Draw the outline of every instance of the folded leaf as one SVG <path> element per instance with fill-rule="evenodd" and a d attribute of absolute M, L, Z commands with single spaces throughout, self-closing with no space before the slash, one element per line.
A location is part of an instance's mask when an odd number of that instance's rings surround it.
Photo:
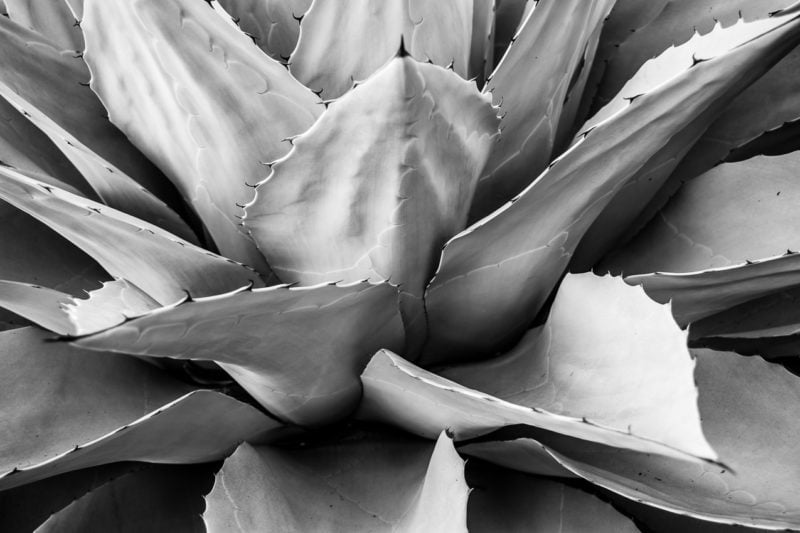
<path fill-rule="evenodd" d="M 554 480 L 522 474 L 483 463 L 470 461 L 467 467 L 467 480 L 474 488 L 470 494 L 468 513 L 468 523 L 470 532 L 510 532 L 551 533 L 555 531 L 611 533 L 635 533 L 639 531 L 630 519 L 614 509 L 611 505 L 583 491 Z"/>
<path fill-rule="evenodd" d="M 723 102 L 752 81 L 758 70 L 790 49 L 800 40 L 797 12 L 792 21 L 727 53 L 696 65 L 687 73 L 637 99 L 625 109 L 587 134 L 584 139 L 563 155 L 514 201 L 457 235 L 446 245 L 438 271 L 425 293 L 429 332 L 425 356 L 429 360 L 440 360 L 455 352 L 465 357 L 486 355 L 516 339 L 536 314 L 562 274 L 571 254 L 584 234 L 617 192 L 666 146 L 700 115 L 710 121 Z"/>
<path fill-rule="evenodd" d="M 478 187 L 471 213 L 473 219 L 482 217 L 493 211 L 523 190 L 551 161 L 558 124 L 570 82 L 579 66 L 590 37 L 598 37 L 595 31 L 610 9 L 613 2 L 609 0 L 594 2 L 589 6 L 581 0 L 564 0 L 556 2 L 550 1 L 530 4 L 536 6 L 522 23 L 515 40 L 511 44 L 485 86 L 484 92 L 489 92 L 503 113 L 501 137 L 494 147 Z"/>
<path fill-rule="evenodd" d="M 396 289 L 388 284 L 374 285 L 362 283 L 346 286 L 327 285 L 295 289 L 279 286 L 198 299 L 169 309 L 154 312 L 98 334 L 78 339 L 76 345 L 86 348 L 141 355 L 216 361 L 272 414 L 299 424 L 327 423 L 347 415 L 355 408 L 361 393 L 359 374 L 371 355 L 383 346 L 403 348 L 403 330 L 398 310 Z"/>
<path fill-rule="evenodd" d="M 472 36 L 473 0 L 456 0 L 448 2 L 432 2 L 425 0 L 387 0 L 375 3 L 370 0 L 320 0 L 313 3 L 301 22 L 301 33 L 297 46 L 290 59 L 290 71 L 304 84 L 328 99 L 337 98 L 350 90 L 354 83 L 364 80 L 393 57 L 404 42 L 405 49 L 419 61 L 430 61 L 439 66 L 450 66 L 463 78 L 467 78 Z"/>
<path fill-rule="evenodd" d="M 201 517 L 204 507 L 204 496 L 213 485 L 214 471 L 213 466 L 205 465 L 182 466 L 158 465 L 122 475 L 92 490 L 53 515 L 37 529 L 36 533 L 82 533 L 116 531 L 156 531 L 205 532 Z"/>
<path fill-rule="evenodd" d="M 466 532 L 468 488 L 464 479 L 464 463 L 455 451 L 451 440 L 442 432 L 435 446 L 419 440 L 360 435 L 336 443 L 293 450 L 243 444 L 225 463 L 208 498 L 204 521 L 209 532 L 246 531 L 257 530 L 266 524 L 278 531 L 327 531 L 376 532 L 413 531 Z"/>
<path fill-rule="evenodd" d="M 515 404 L 542 409 L 554 414 L 586 420 L 597 425 L 670 446 L 700 457 L 715 457 L 701 430 L 693 372 L 694 362 L 686 346 L 687 336 L 673 321 L 669 307 L 655 303 L 639 288 L 630 288 L 619 278 L 569 274 L 560 285 L 546 324 L 529 332 L 513 350 L 504 356 L 483 362 L 444 369 L 439 374 L 464 386 Z"/>
<path fill-rule="evenodd" d="M 286 61 L 296 46 L 300 31 L 300 20 L 311 5 L 311 0 L 218 0 L 226 11 L 236 19 L 241 29 L 249 35 L 264 52 L 274 59 L 280 61 Z"/>
<path fill-rule="evenodd" d="M 197 212 L 224 255 L 268 273 L 268 267 L 248 236 L 239 230 L 237 215 L 242 211 L 237 205 L 252 199 L 247 184 L 259 181 L 267 171 L 265 165 L 284 155 L 292 146 L 283 140 L 306 130 L 322 110 L 317 98 L 290 76 L 283 66 L 263 54 L 249 38 L 204 3 L 187 0 L 87 0 L 82 25 L 88 45 L 85 58 L 92 72 L 91 84 L 107 108 L 111 119 L 139 148 L 166 173 Z"/>
<path fill-rule="evenodd" d="M 793 407 L 800 405 L 800 385 L 796 377 L 780 366 L 768 363 L 757 357 L 742 357 L 734 354 L 697 351 L 697 377 L 704 428 L 712 444 L 731 468 L 692 465 L 667 458 L 635 453 L 556 437 L 544 442 L 563 464 L 582 477 L 626 497 L 653 506 L 710 521 L 771 529 L 796 529 L 800 527 L 800 467 L 796 452 L 797 421 Z"/>
<path fill-rule="evenodd" d="M 10 203 L 44 223 L 90 255 L 112 275 L 129 280 L 164 306 L 183 299 L 188 292 L 191 296 L 206 296 L 250 285 L 264 285 L 256 272 L 244 266 L 195 246 L 157 227 L 113 209 L 30 179 L 10 169 L 0 167 L 0 198 Z"/>
<path fill-rule="evenodd" d="M 796 208 L 800 198 L 800 184 L 797 180 L 797 170 L 800 166 L 800 152 L 772 157 L 761 156 L 735 163 L 722 164 L 684 185 L 665 207 L 635 238 L 600 264 L 597 269 L 630 275 L 657 272 L 687 272 L 734 265 L 757 259 L 779 255 L 789 250 L 800 250 L 800 238 L 794 229 L 800 225 L 800 215 Z"/>
<path fill-rule="evenodd" d="M 405 297 L 403 311 L 407 322 L 423 321 L 421 297 L 445 241 L 464 227 L 474 187 L 497 132 L 498 120 L 489 96 L 482 96 L 473 84 L 444 69 L 405 57 L 397 57 L 362 85 L 335 102 L 312 128 L 294 140 L 291 153 L 273 166 L 271 175 L 257 187 L 255 200 L 246 206 L 245 224 L 276 274 L 284 281 L 314 284 L 328 281 L 389 280 L 399 285 Z"/>
<path fill-rule="evenodd" d="M 66 49 L 83 50 L 83 36 L 69 7 L 65 0 L 4 0 L 9 19 L 19 24 L 37 32 Z"/>
<path fill-rule="evenodd" d="M 73 470 L 116 461 L 137 460 L 156 462 L 201 462 L 219 458 L 240 440 L 278 426 L 255 409 L 230 398 L 211 391 L 196 391 L 164 374 L 154 366 L 135 359 L 83 352 L 62 343 L 45 342 L 47 334 L 31 328 L 0 332 L 0 380 L 0 410 L 2 414 L 4 439 L 0 451 L 0 488 L 4 489 Z M 195 419 L 203 419 L 203 424 L 198 425 Z"/>
<path fill-rule="evenodd" d="M 611 446 L 674 457 L 689 461 L 712 460 L 713 452 L 706 446 L 701 450 L 710 454 L 702 456 L 693 455 L 698 446 L 688 451 L 660 442 L 640 437 L 627 431 L 607 427 L 579 417 L 556 414 L 536 406 L 516 404 L 464 386 L 415 366 L 383 349 L 375 355 L 362 375 L 364 396 L 357 416 L 361 419 L 395 424 L 413 433 L 430 438 L 446 428 L 459 441 L 475 438 L 507 426 L 521 425 L 556 432 L 587 441 L 602 443 Z"/>
<path fill-rule="evenodd" d="M 673 314 L 677 322 L 683 326 L 753 299 L 793 287 L 800 284 L 800 254 L 792 252 L 782 256 L 753 261 L 738 265 L 687 273 L 665 273 L 659 272 L 629 276 L 624 279 L 631 284 L 641 284 L 648 295 L 656 301 L 664 303 L 671 301 Z"/>

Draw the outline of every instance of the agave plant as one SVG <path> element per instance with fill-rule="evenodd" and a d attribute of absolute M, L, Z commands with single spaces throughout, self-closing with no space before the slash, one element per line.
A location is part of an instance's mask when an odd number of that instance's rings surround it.
<path fill-rule="evenodd" d="M 0 418 L 0 528 L 4 531 L 719 531 L 729 528 L 800 529 L 800 463 L 796 449 L 800 379 L 791 372 L 800 349 L 800 256 L 797 251 L 800 151 L 800 5 L 786 0 L 218 0 L 3 0 L 7 17 L 0 17 L 0 243 Z"/>

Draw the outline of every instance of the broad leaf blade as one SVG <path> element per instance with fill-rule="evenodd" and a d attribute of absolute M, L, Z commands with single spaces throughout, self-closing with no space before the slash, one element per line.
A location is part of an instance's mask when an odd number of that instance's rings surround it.
<path fill-rule="evenodd" d="M 281 286 L 210 297 L 146 315 L 101 333 L 79 339 L 75 344 L 87 348 L 125 353 L 186 359 L 217 360 L 241 385 L 273 414 L 300 424 L 321 424 L 345 416 L 354 409 L 361 393 L 359 374 L 374 351 L 384 346 L 403 347 L 403 330 L 398 310 L 396 289 L 386 284 L 376 285 L 363 283 L 347 286 L 331 285 L 293 289 Z"/>
<path fill-rule="evenodd" d="M 687 334 L 675 324 L 668 306 L 658 304 L 649 299 L 641 289 L 628 287 L 621 279 L 584 274 L 567 276 L 561 284 L 545 325 L 530 331 L 512 351 L 501 357 L 484 362 L 445 369 L 439 374 L 462 385 L 515 404 L 543 409 L 552 413 L 590 421 L 595 424 L 668 445 L 701 457 L 715 457 L 702 432 L 693 375 L 695 364 L 686 346 Z"/>
<path fill-rule="evenodd" d="M 241 29 L 254 39 L 257 45 L 272 58 L 278 61 L 287 61 L 294 49 L 300 34 L 300 20 L 311 5 L 311 0 L 218 0 L 227 12 L 236 19 Z"/>
<path fill-rule="evenodd" d="M 610 446 L 679 458 L 690 462 L 712 459 L 708 457 L 701 458 L 668 445 L 631 434 L 627 431 L 602 426 L 581 418 L 556 414 L 538 407 L 515 404 L 467 387 L 417 367 L 384 349 L 375 355 L 362 375 L 364 395 L 358 416 L 362 419 L 395 424 L 413 433 L 430 438 L 447 428 L 457 441 L 478 437 L 507 426 L 526 426 L 558 433 L 592 442 L 602 443 Z"/>
<path fill-rule="evenodd" d="M 152 531 L 172 531 L 205 533 L 201 517 L 204 506 L 203 496 L 209 491 L 213 483 L 214 470 L 212 465 L 182 466 L 158 465 L 134 471 L 113 479 L 76 500 L 53 515 L 37 529 L 35 533 L 99 533 L 111 531 L 131 532 Z"/>
<path fill-rule="evenodd" d="M 614 509 L 611 505 L 579 489 L 554 480 L 522 474 L 483 463 L 470 461 L 467 467 L 467 480 L 474 488 L 470 494 L 468 522 L 470 532 L 510 532 L 551 533 L 555 531 L 610 533 L 635 533 L 639 531 L 630 519 Z"/>
<path fill-rule="evenodd" d="M 297 450 L 242 445 L 225 463 L 208 498 L 204 518 L 208 532 L 222 532 L 234 530 L 257 530 L 268 524 L 280 531 L 387 531 L 419 531 L 466 532 L 466 523 L 468 488 L 464 479 L 464 463 L 455 451 L 451 440 L 442 433 L 436 445 L 407 438 L 390 438 L 368 434 L 355 436 L 335 444 L 319 445 Z"/>
<path fill-rule="evenodd" d="M 19 24 L 37 32 L 66 49 L 83 50 L 83 36 L 69 7 L 65 0 L 4 0 L 9 19 Z"/>
<path fill-rule="evenodd" d="M 800 38 L 797 28 L 800 24 L 796 17 L 783 26 L 723 55 L 696 65 L 687 73 L 635 101 L 612 119 L 600 125 L 560 158 L 513 202 L 459 234 L 446 245 L 438 271 L 425 293 L 429 324 L 429 340 L 426 350 L 429 360 L 441 359 L 454 351 L 470 356 L 485 355 L 515 339 L 533 318 L 562 274 L 580 239 L 617 192 L 679 133 L 702 114 L 708 121 L 727 99 L 752 81 L 755 75 L 794 46 Z"/>
<path fill-rule="evenodd" d="M 303 83 L 327 99 L 338 98 L 349 90 L 355 82 L 363 81 L 394 56 L 403 42 L 406 51 L 419 61 L 430 61 L 441 66 L 453 65 L 453 70 L 462 77 L 467 77 L 472 34 L 473 0 L 456 0 L 448 2 L 432 2 L 425 0 L 387 0 L 375 3 L 369 0 L 321 0 L 314 2 L 302 20 L 300 38 L 296 48 L 290 59 L 290 71 Z"/>
<path fill-rule="evenodd" d="M 82 25 L 87 41 L 86 60 L 92 72 L 92 86 L 110 112 L 110 117 L 143 152 L 168 175 L 202 219 L 223 254 L 268 273 L 268 267 L 250 239 L 238 227 L 239 204 L 251 199 L 252 193 L 245 184 L 258 182 L 266 172 L 266 165 L 285 154 L 291 145 L 283 140 L 306 130 L 322 110 L 317 98 L 292 78 L 283 66 L 263 54 L 249 38 L 204 3 L 191 0 L 92 0 L 86 2 Z"/>
<path fill-rule="evenodd" d="M 74 327 L 64 309 L 65 305 L 72 299 L 69 294 L 35 285 L 5 280 L 0 280 L 0 307 L 4 308 L 60 335 L 68 335 L 74 332 Z"/>
<path fill-rule="evenodd" d="M 511 44 L 485 86 L 484 91 L 489 92 L 503 113 L 501 137 L 495 146 L 480 181 L 471 212 L 472 220 L 485 216 L 522 191 L 551 161 L 559 120 L 570 82 L 579 67 L 590 38 L 598 36 L 595 31 L 611 7 L 611 0 L 595 1 L 589 6 L 581 0 L 539 2 L 522 23 L 515 40 Z"/>
<path fill-rule="evenodd" d="M 112 209 L 38 182 L 6 168 L 0 168 L 0 198 L 8 202 L 46 224 L 95 259 L 112 275 L 130 280 L 162 305 L 170 304 L 183 299 L 186 295 L 201 296 L 218 293 L 253 284 L 257 286 L 263 285 L 257 273 L 249 268 L 197 247 L 157 227 Z"/>

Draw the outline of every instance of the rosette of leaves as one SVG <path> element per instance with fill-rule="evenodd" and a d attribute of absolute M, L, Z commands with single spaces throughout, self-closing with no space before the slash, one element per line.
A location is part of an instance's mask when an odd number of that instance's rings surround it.
<path fill-rule="evenodd" d="M 800 82 L 800 7 L 785 0 L 445 0 L 5 0 L 0 25 L 0 244 L 0 424 L 0 521 L 3 531 L 650 531 L 800 528 L 800 463 L 796 449 L 800 380 L 791 371 L 800 343 L 798 234 Z"/>

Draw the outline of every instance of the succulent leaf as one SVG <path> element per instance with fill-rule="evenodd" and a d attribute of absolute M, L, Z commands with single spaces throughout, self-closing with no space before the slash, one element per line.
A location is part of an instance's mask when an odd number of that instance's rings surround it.
<path fill-rule="evenodd" d="M 668 305 L 661 305 L 650 300 L 640 288 L 629 287 L 620 278 L 583 275 L 567 275 L 560 285 L 546 323 L 528 332 L 514 349 L 501 357 L 482 362 L 443 369 L 438 374 L 460 384 L 515 404 L 539 408 L 555 414 L 586 419 L 595 424 L 668 445 L 700 457 L 716 457 L 702 433 L 697 403 L 697 393 L 693 378 L 694 362 L 686 346 L 687 336 L 674 322 Z"/>
<path fill-rule="evenodd" d="M 200 533 L 205 533 L 200 515 L 203 510 L 203 497 L 213 482 L 213 467 L 206 465 L 188 466 L 158 465 L 143 469 L 139 469 L 115 478 L 89 492 L 55 513 L 36 529 L 36 533 L 80 533 L 110 531 L 174 531 Z"/>
<path fill-rule="evenodd" d="M 637 436 L 626 431 L 603 426 L 583 418 L 558 414 L 533 406 L 513 403 L 459 384 L 439 375 L 420 368 L 383 349 L 374 356 L 362 375 L 364 395 L 358 415 L 359 419 L 395 424 L 413 433 L 430 438 L 446 428 L 459 441 L 476 438 L 502 428 L 512 426 L 531 427 L 533 433 L 543 430 L 609 446 L 674 457 L 687 462 L 713 461 L 714 457 L 693 455 L 693 451 L 685 451 L 664 443 Z M 700 452 L 713 453 L 707 445 Z"/>
<path fill-rule="evenodd" d="M 5 51 L 0 58 L 0 93 L 19 109 L 38 112 L 39 128 L 46 123 L 49 130 L 45 132 L 75 164 L 81 150 L 67 150 L 66 142 L 75 139 L 91 151 L 152 192 L 162 194 L 164 176 L 107 120 L 105 109 L 96 96 L 85 85 L 89 79 L 89 72 L 81 58 L 72 53 L 65 53 L 44 36 L 24 28 L 4 17 L 0 17 L 0 45 Z"/>
<path fill-rule="evenodd" d="M 639 531 L 631 520 L 616 510 L 609 504 L 592 495 L 558 481 L 503 469 L 480 462 L 470 461 L 467 466 L 467 479 L 471 486 L 477 487 L 470 493 L 468 516 L 469 531 L 476 533 L 510 532 L 551 533 L 555 531 L 579 532 L 586 531 L 601 533 L 635 533 Z"/>
<path fill-rule="evenodd" d="M 456 236 L 444 248 L 439 268 L 426 293 L 429 334 L 425 357 L 429 360 L 446 359 L 449 352 L 466 356 L 486 355 L 517 337 L 538 311 L 560 277 L 579 241 L 606 205 L 654 156 L 663 157 L 662 149 L 671 150 L 670 140 L 700 118 L 710 121 L 722 103 L 753 80 L 751 74 L 790 50 L 800 38 L 797 13 L 788 23 L 723 55 L 697 64 L 684 74 L 633 102 L 610 120 L 599 125 L 557 160 L 515 200 Z"/>
<path fill-rule="evenodd" d="M 485 216 L 522 191 L 551 162 L 559 120 L 570 82 L 579 67 L 590 38 L 598 37 L 596 30 L 611 8 L 611 0 L 595 1 L 588 7 L 580 0 L 531 2 L 535 6 L 523 21 L 517 35 L 486 84 L 484 91 L 490 93 L 503 114 L 501 137 L 494 147 L 478 187 L 471 213 L 473 220 Z M 551 54 L 550 50 L 559 50 L 559 54 Z"/>
<path fill-rule="evenodd" d="M 15 22 L 45 36 L 65 49 L 74 50 L 83 50 L 83 35 L 78 26 L 66 0 L 4 0 L 9 19 Z"/>
<path fill-rule="evenodd" d="M 4 280 L 0 280 L 0 306 L 45 328 L 61 335 L 68 335 L 74 332 L 74 326 L 63 308 L 71 299 L 69 294 L 39 286 L 30 284 Z"/>
<path fill-rule="evenodd" d="M 448 238 L 463 229 L 476 182 L 497 132 L 498 120 L 489 97 L 481 95 L 473 84 L 438 66 L 420 63 L 409 57 L 397 57 L 361 85 L 332 105 L 311 129 L 294 140 L 293 151 L 273 166 L 271 175 L 257 187 L 255 200 L 247 205 L 244 223 L 280 280 L 308 285 L 327 281 L 390 280 L 400 286 L 403 296 L 403 314 L 416 342 L 424 340 L 423 289 L 435 270 L 441 247 Z"/>
<path fill-rule="evenodd" d="M 201 2 L 186 0 L 88 0 L 82 23 L 87 43 L 86 59 L 92 74 L 91 85 L 109 111 L 111 120 L 172 180 L 203 221 L 224 256 L 250 265 L 267 274 L 268 266 L 249 238 L 238 226 L 239 205 L 253 197 L 247 184 L 260 181 L 268 170 L 265 165 L 287 153 L 291 146 L 285 139 L 302 132 L 312 124 L 322 109 L 317 98 L 293 78 L 282 65 L 263 54 L 246 35 Z"/>
<path fill-rule="evenodd" d="M 10 169 L 0 167 L 0 198 L 8 202 L 44 223 L 90 255 L 112 275 L 129 280 L 162 305 L 168 305 L 185 298 L 187 293 L 191 296 L 205 296 L 251 285 L 260 286 L 264 285 L 255 271 L 184 241 L 157 227 L 113 209 L 30 179 Z"/>
<path fill-rule="evenodd" d="M 781 407 L 800 400 L 800 390 L 796 377 L 780 366 L 768 363 L 759 358 L 701 350 L 697 352 L 697 378 L 700 395 L 699 404 L 707 437 L 730 468 L 708 465 L 692 465 L 667 458 L 611 449 L 556 437 L 544 442 L 565 466 L 586 479 L 628 498 L 659 508 L 709 521 L 770 529 L 797 529 L 800 525 L 800 506 L 798 484 L 800 467 L 796 452 L 796 417 L 792 411 Z"/>
<path fill-rule="evenodd" d="M 482 87 L 487 76 L 489 76 L 494 67 L 494 31 L 495 11 L 497 0 L 473 0 L 472 13 L 472 35 L 468 73 L 470 79 L 475 79 L 478 87 Z"/>
<path fill-rule="evenodd" d="M 696 33 L 706 34 L 719 23 L 724 27 L 734 24 L 740 19 L 751 21 L 766 18 L 773 13 L 791 5 L 794 0 L 658 0 L 647 2 L 640 2 L 636 0 L 618 0 L 610 14 L 603 33 L 599 54 L 600 61 L 594 67 L 602 72 L 602 81 L 597 96 L 601 105 L 610 100 L 647 60 L 658 55 L 672 45 L 679 45 L 687 41 Z"/>
<path fill-rule="evenodd" d="M 472 39 L 473 0 L 455 0 L 447 2 L 431 2 L 427 0 L 388 0 L 377 2 L 370 0 L 315 0 L 303 18 L 298 44 L 290 59 L 290 70 L 303 84 L 320 93 L 326 99 L 338 98 L 351 89 L 354 83 L 365 80 L 398 53 L 399 48 L 419 61 L 430 61 L 439 66 L 452 65 L 453 70 L 462 77 L 467 78 Z"/>
<path fill-rule="evenodd" d="M 275 416 L 300 424 L 320 424 L 346 416 L 356 407 L 361 391 L 358 376 L 369 358 L 377 349 L 387 345 L 402 351 L 404 337 L 395 288 L 387 284 L 374 285 L 359 283 L 346 286 L 327 285 L 293 289 L 282 286 L 242 291 L 196 300 L 165 310 L 159 310 L 98 334 L 78 339 L 76 344 L 81 347 L 132 354 L 183 359 L 201 359 L 217 361 L 256 399 Z"/>
<path fill-rule="evenodd" d="M 310 7 L 312 0 L 218 0 L 227 12 L 236 19 L 240 28 L 249 35 L 264 52 L 277 61 L 287 61 L 296 46 L 300 31 L 300 19 Z"/>
<path fill-rule="evenodd" d="M 464 479 L 464 462 L 457 454 L 450 439 L 443 432 L 435 445 L 415 439 L 365 435 L 356 436 L 339 443 L 292 450 L 242 445 L 225 463 L 208 498 L 204 518 L 208 532 L 245 531 L 259 529 L 262 524 L 269 524 L 279 531 L 327 531 L 378 532 L 411 531 L 466 532 L 468 487 Z"/>
<path fill-rule="evenodd" d="M 136 460 L 159 462 L 202 462 L 220 457 L 241 439 L 255 435 L 278 425 L 253 408 L 216 392 L 192 391 L 190 387 L 165 375 L 152 365 L 134 359 L 84 352 L 63 343 L 44 342 L 48 334 L 29 328 L 0 332 L 0 359 L 2 384 L 0 402 L 6 438 L 0 454 L 0 488 L 4 489 L 73 470 L 115 461 Z M 195 419 L 205 420 L 204 424 L 196 424 Z M 181 445 L 169 446 L 170 441 Z"/>

